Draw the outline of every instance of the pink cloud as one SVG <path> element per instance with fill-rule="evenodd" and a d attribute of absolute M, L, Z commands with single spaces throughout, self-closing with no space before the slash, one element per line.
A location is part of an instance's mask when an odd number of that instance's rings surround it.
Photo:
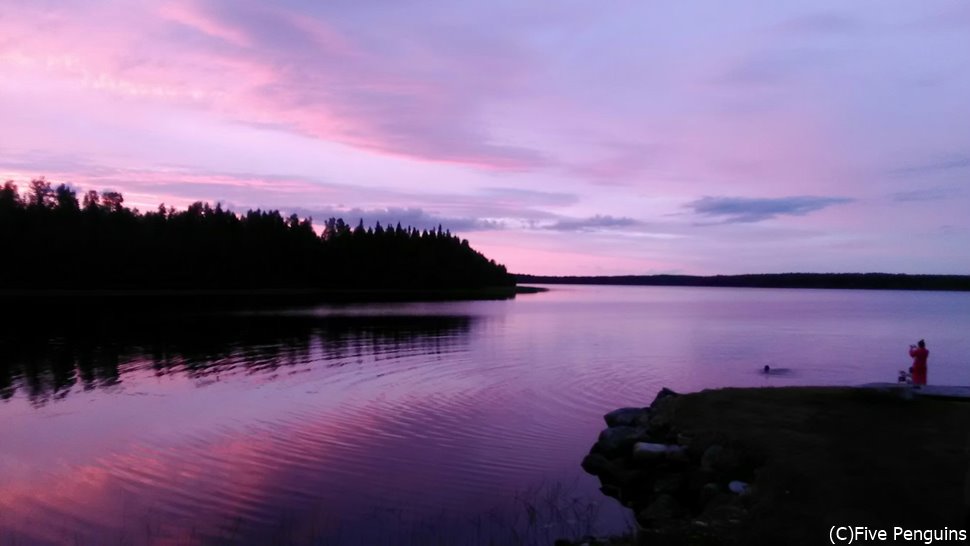
<path fill-rule="evenodd" d="M 740 238 L 722 227 L 705 231 L 710 247 L 687 241 L 678 259 L 683 265 L 690 250 L 734 267 L 761 230 L 781 226 L 850 231 L 864 240 L 877 239 L 874 225 L 905 233 L 918 228 L 913 201 L 879 201 L 928 186 L 958 186 L 966 167 L 915 171 L 935 158 L 966 155 L 968 122 L 965 34 L 911 24 L 927 16 L 919 9 L 893 5 L 876 21 L 864 7 L 838 5 L 817 13 L 805 6 L 709 8 L 714 17 L 702 20 L 678 4 L 631 4 L 615 11 L 560 3 L 538 7 L 514 2 L 480 5 L 433 1 L 407 7 L 391 3 L 289 2 L 284 5 L 245 0 L 167 0 L 162 3 L 35 3 L 15 0 L 4 4 L 0 25 L 0 114 L 9 129 L 0 144 L 1 167 L 21 179 L 41 175 L 97 186 L 118 185 L 132 200 L 149 205 L 207 199 L 251 206 L 303 205 L 307 210 L 413 208 L 441 217 L 504 222 L 506 227 L 601 217 L 627 219 L 643 225 L 670 220 L 690 224 L 683 206 L 709 195 L 758 200 L 810 195 L 853 198 L 852 215 L 834 209 L 767 219 Z M 133 173 L 129 180 L 99 171 L 41 166 L 30 170 L 24 156 L 38 150 L 68 153 Z M 964 227 L 965 193 L 938 205 L 940 225 Z M 525 194 L 489 195 L 489 186 L 573 195 L 570 201 L 534 201 Z M 964 262 L 942 237 L 936 240 L 942 270 Z M 181 181 L 164 182 L 166 165 L 181 165 Z M 743 262 L 774 263 L 776 248 Z M 644 259 L 657 256 L 652 243 L 641 248 Z M 308 180 L 307 187 L 286 187 L 286 180 Z M 240 181 L 219 180 L 220 172 Z"/>
<path fill-rule="evenodd" d="M 210 36 L 221 39 L 233 45 L 240 47 L 251 46 L 250 38 L 236 28 L 226 25 L 215 19 L 208 17 L 192 2 L 181 2 L 173 1 L 161 5 L 158 9 L 158 14 L 163 18 L 190 27 Z"/>
<path fill-rule="evenodd" d="M 2 63 L 56 76 L 95 91 L 160 102 L 190 101 L 233 121 L 279 127 L 377 152 L 439 162 L 452 162 L 496 169 L 526 169 L 546 162 L 539 152 L 493 141 L 479 117 L 486 101 L 526 68 L 517 50 L 500 51 L 505 58 L 498 63 L 483 51 L 469 51 L 472 60 L 426 47 L 403 47 L 393 52 L 373 50 L 364 40 L 321 19 L 257 3 L 183 0 L 167 3 L 154 10 L 136 10 L 108 17 L 114 24 L 93 36 L 88 28 L 93 21 L 70 22 L 58 16 L 43 37 L 27 31 L 31 24 L 2 25 L 10 38 L 0 51 Z M 26 9 L 21 15 L 35 25 L 43 25 L 49 14 Z M 407 33 L 393 34 L 386 37 L 402 45 L 410 42 Z M 473 57 L 492 60 L 484 74 Z M 164 48 L 156 47 L 159 40 L 167 42 Z M 76 14 L 81 19 L 94 19 L 84 14 Z"/>

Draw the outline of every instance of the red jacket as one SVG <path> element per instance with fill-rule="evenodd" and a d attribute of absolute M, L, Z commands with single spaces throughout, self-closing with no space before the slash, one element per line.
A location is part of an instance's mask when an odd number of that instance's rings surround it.
<path fill-rule="evenodd" d="M 925 348 L 916 347 L 912 347 L 909 351 L 909 355 L 913 358 L 913 367 L 926 367 L 929 351 Z"/>
<path fill-rule="evenodd" d="M 911 347 L 909 353 L 909 355 L 913 358 L 912 375 L 911 375 L 913 384 L 918 385 L 925 385 L 927 382 L 927 360 L 929 353 L 928 349 L 917 347 Z"/>

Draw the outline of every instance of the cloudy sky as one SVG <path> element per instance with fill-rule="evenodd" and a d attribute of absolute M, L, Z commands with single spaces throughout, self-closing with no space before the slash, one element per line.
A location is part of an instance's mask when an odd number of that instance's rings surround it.
<path fill-rule="evenodd" d="M 647 2 L 414 0 L 410 2 L 206 0 L 4 0 L 0 9 L 0 177 L 24 184 L 37 175 L 85 189 L 120 189 L 128 204 L 152 209 L 160 202 L 181 207 L 197 200 L 220 201 L 238 210 L 273 207 L 322 220 L 333 215 L 427 227 L 442 224 L 517 273 L 570 274 L 726 273 L 804 271 L 970 272 L 970 3 L 961 1 Z"/>

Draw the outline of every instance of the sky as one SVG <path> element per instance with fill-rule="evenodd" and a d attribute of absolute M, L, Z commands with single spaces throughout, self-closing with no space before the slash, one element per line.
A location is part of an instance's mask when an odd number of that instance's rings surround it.
<path fill-rule="evenodd" d="M 180 208 L 199 200 L 222 203 L 235 210 L 275 208 L 323 221 L 330 216 L 449 229 L 516 273 L 561 275 L 831 272 L 970 273 L 970 3 L 962 1 L 775 1 L 608 2 L 491 0 L 331 1 L 184 0 L 3 0 L 0 10 L 0 176 L 24 186 L 35 176 L 87 189 L 122 191 L 128 205 L 153 210 L 160 202 Z"/>

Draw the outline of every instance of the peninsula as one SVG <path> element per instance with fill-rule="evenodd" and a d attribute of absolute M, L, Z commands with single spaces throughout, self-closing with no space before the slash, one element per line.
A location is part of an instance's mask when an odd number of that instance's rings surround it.
<path fill-rule="evenodd" d="M 717 275 L 713 276 L 667 275 L 579 276 L 549 276 L 516 274 L 515 279 L 521 283 L 548 284 L 616 285 L 718 287 L 762 288 L 866 289 L 883 290 L 921 290 L 970 291 L 970 275 L 927 275 L 876 273 L 779 273 L 771 274 Z"/>

